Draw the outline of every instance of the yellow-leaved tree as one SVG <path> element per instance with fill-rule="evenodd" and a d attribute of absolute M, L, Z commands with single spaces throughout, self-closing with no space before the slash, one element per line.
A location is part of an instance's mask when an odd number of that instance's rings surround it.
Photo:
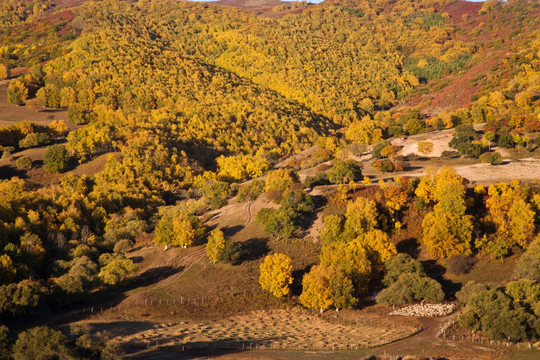
<path fill-rule="evenodd" d="M 220 254 L 225 247 L 226 239 L 222 231 L 216 228 L 209 233 L 208 240 L 206 247 L 206 251 L 209 259 L 214 263 L 218 260 Z"/>
<path fill-rule="evenodd" d="M 194 240 L 201 237 L 205 232 L 204 227 L 198 218 L 191 216 L 187 216 L 180 214 L 167 213 L 161 218 L 156 226 L 154 240 L 155 243 L 166 247 L 174 245 L 181 246 L 185 248 L 193 243 Z"/>
<path fill-rule="evenodd" d="M 352 281 L 355 287 L 355 295 L 364 295 L 367 291 L 372 272 L 372 264 L 370 260 L 368 251 L 362 242 L 357 239 L 348 242 L 338 241 L 323 247 L 320 256 L 320 264 L 325 267 L 333 269 L 337 273 L 343 274 Z"/>
<path fill-rule="evenodd" d="M 350 201 L 347 205 L 346 218 L 345 227 L 346 231 L 350 231 L 354 234 L 357 235 L 374 229 L 377 224 L 377 218 L 378 214 L 375 202 L 364 197 L 357 197 L 354 201 Z"/>
<path fill-rule="evenodd" d="M 427 247 L 431 255 L 437 258 L 445 258 L 457 255 L 469 255 L 471 251 L 472 223 L 469 216 L 465 215 L 466 207 L 464 196 L 465 192 L 464 179 L 453 168 L 443 167 L 434 181 L 433 198 L 439 202 L 434 206 L 434 211 L 426 215 L 422 223 L 423 229 L 423 241 Z"/>
<path fill-rule="evenodd" d="M 280 253 L 276 253 L 271 255 L 266 256 L 263 262 L 260 266 L 260 274 L 259 283 L 263 289 L 268 291 L 277 297 L 282 297 L 288 295 L 290 290 L 289 285 L 293 282 L 291 260 L 287 255 Z"/>
<path fill-rule="evenodd" d="M 368 252 L 368 254 L 373 266 L 381 270 L 382 270 L 386 261 L 391 257 L 397 254 L 396 248 L 387 234 L 380 230 L 376 229 L 367 232 L 359 236 L 357 240 Z"/>
<path fill-rule="evenodd" d="M 423 229 L 423 241 L 427 247 L 430 254 L 437 258 L 446 258 L 457 255 L 471 255 L 471 248 L 472 224 L 468 216 L 461 215 L 447 212 L 437 209 L 433 212 L 427 214 L 422 223 Z"/>
<path fill-rule="evenodd" d="M 310 309 L 317 309 L 321 312 L 333 305 L 331 283 L 329 277 L 328 269 L 320 265 L 312 267 L 311 271 L 304 275 L 302 283 L 302 292 L 299 299 L 302 304 L 303 305 Z"/>

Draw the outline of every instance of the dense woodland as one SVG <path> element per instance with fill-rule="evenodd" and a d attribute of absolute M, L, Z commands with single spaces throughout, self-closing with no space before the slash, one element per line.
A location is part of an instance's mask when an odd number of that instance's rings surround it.
<path fill-rule="evenodd" d="M 389 0 L 367 1 L 338 0 L 303 7 L 303 11 L 269 19 L 231 7 L 181 1 L 91 1 L 67 10 L 55 1 L 0 0 L 0 79 L 11 78 L 7 92 L 9 103 L 39 109 L 66 108 L 69 121 L 80 126 L 71 132 L 61 120 L 44 125 L 27 121 L 0 127 L 0 149 L 5 159 L 22 150 L 47 145 L 43 169 L 58 174 L 109 152 L 110 156 L 102 172 L 80 176 L 66 173 L 57 184 L 42 186 L 15 177 L 0 181 L 0 318 L 10 320 L 36 309 L 53 308 L 81 301 L 89 292 L 126 285 L 137 273 L 137 266 L 125 254 L 142 234 L 149 234 L 159 246 L 187 246 L 205 241 L 209 261 L 235 263 L 243 247 L 217 229 L 208 229 L 198 216 L 210 209 L 219 209 L 235 196 L 239 202 L 253 200 L 263 193 L 277 205 L 259 212 L 256 219 L 269 237 L 285 242 L 294 237 L 304 217 L 316 208 L 306 189 L 335 183 L 337 191 L 325 198 L 319 261 L 303 277 L 298 304 L 316 310 L 362 307 L 375 290 L 377 303 L 400 305 L 420 301 L 455 300 L 422 266 L 419 260 L 397 251 L 393 238 L 413 215 L 421 218 L 422 243 L 430 257 L 456 273 L 464 272 L 476 255 L 504 260 L 511 256 L 518 257 L 513 283 L 501 284 L 468 283 L 454 297 L 466 307 L 458 323 L 496 339 L 514 341 L 537 340 L 540 336 L 540 246 L 540 189 L 537 184 L 503 183 L 472 187 L 451 168 L 432 169 L 421 178 L 400 178 L 374 185 L 362 173 L 362 163 L 351 159 L 371 148 L 378 171 L 397 171 L 402 166 L 390 138 L 454 128 L 453 155 L 491 163 L 501 162 L 500 154 L 490 151 L 493 145 L 526 155 L 536 154 L 540 144 L 540 8 L 535 0 L 486 1 L 478 13 L 452 17 L 446 10 L 457 4 L 454 0 Z M 105 335 L 78 341 L 46 328 L 36 328 L 19 336 L 12 353 L 24 352 L 25 343 L 49 336 L 58 342 L 58 351 L 71 356 L 113 358 L 119 350 L 107 346 Z M 282 253 L 269 254 L 261 264 L 260 285 L 277 297 L 287 296 L 292 279 L 291 259 Z M 469 99 L 435 110 L 430 107 L 450 84 L 464 77 L 472 94 Z M 310 161 L 291 169 L 273 169 L 279 160 L 316 145 L 319 149 Z M 330 168 L 300 183 L 295 170 L 331 160 Z M 0 328 L 0 358 L 8 358 L 6 328 Z M 468 71 L 483 64 L 490 69 L 467 79 Z M 32 168 L 32 160 L 22 157 L 15 164 L 20 169 Z M 473 124 L 485 124 L 482 134 L 474 130 Z"/>

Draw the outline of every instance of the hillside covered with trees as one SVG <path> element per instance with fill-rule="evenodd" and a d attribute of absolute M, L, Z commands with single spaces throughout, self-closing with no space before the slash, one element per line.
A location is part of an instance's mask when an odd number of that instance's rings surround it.
<path fill-rule="evenodd" d="M 69 336 L 45 327 L 22 327 L 16 323 L 32 312 L 57 311 L 84 305 L 88 296 L 124 293 L 137 288 L 146 262 L 131 253 L 148 245 L 170 248 L 204 247 L 208 269 L 234 269 L 248 286 L 258 287 L 287 304 L 320 312 L 448 300 L 461 306 L 455 327 L 475 331 L 491 339 L 533 343 L 540 338 L 540 296 L 539 269 L 540 188 L 538 182 L 508 182 L 470 183 L 451 164 L 490 163 L 493 170 L 507 159 L 538 159 L 540 151 L 540 6 L 535 0 L 487 1 L 479 4 L 455 0 L 329 0 L 319 4 L 282 4 L 261 15 L 233 4 L 162 0 L 125 1 L 121 0 L 61 1 L 0 0 L 0 82 L 10 107 L 67 116 L 69 126 L 61 119 L 41 122 L 0 119 L 0 299 L 0 319 L 15 330 L 0 326 L 0 358 L 32 358 L 30 348 L 49 336 L 56 345 L 49 352 L 72 358 L 121 358 L 120 349 L 108 344 L 107 334 L 73 331 Z M 429 133 L 451 132 L 447 148 L 423 175 L 408 176 L 417 158 L 402 154 L 396 140 L 423 134 L 428 139 L 416 145 L 426 162 L 434 149 Z M 215 215 L 246 203 L 247 229 L 253 216 L 255 231 L 247 241 L 230 228 L 212 222 Z M 466 276 L 476 263 L 510 264 L 511 270 L 498 284 Z M 248 244 L 262 239 L 271 245 L 253 248 Z M 303 255 L 293 252 L 297 245 L 307 249 Z M 252 203 L 262 207 L 251 216 Z"/>

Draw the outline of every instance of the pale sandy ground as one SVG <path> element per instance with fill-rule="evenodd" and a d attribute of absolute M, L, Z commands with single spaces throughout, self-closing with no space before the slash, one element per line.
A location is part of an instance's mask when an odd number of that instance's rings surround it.
<path fill-rule="evenodd" d="M 448 144 L 452 138 L 453 129 L 446 130 L 406 137 L 404 137 L 392 140 L 392 144 L 402 147 L 400 154 L 404 156 L 412 154 L 422 156 L 427 156 L 417 151 L 418 142 L 427 141 L 433 143 L 434 147 L 432 152 L 427 155 L 429 157 L 440 157 L 443 151 L 450 151 L 455 150 L 448 146 Z"/>

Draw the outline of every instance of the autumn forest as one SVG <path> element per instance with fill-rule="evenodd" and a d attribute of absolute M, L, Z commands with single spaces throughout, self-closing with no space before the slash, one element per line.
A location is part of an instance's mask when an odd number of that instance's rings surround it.
<path fill-rule="evenodd" d="M 470 2 L 458 0 L 327 0 L 321 3 L 237 0 L 210 2 L 159 0 L 0 0 L 0 359 L 156 359 L 165 354 L 243 358 L 285 355 L 310 359 L 302 350 L 335 351 L 376 358 L 537 358 L 540 349 L 540 4 L 534 0 Z"/>

